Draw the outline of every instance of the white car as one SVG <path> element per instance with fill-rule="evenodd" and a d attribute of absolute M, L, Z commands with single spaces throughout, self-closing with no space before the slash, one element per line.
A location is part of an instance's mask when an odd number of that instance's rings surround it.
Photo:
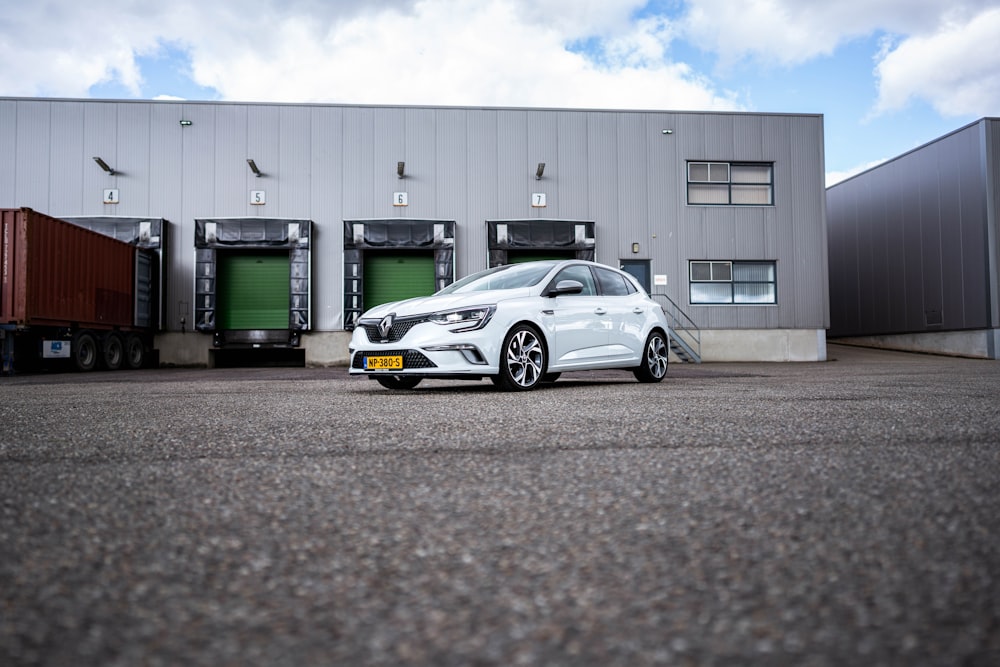
<path fill-rule="evenodd" d="M 630 369 L 640 382 L 661 382 L 668 370 L 669 329 L 662 309 L 628 273 L 592 262 L 576 260 L 554 260 L 505 265 L 471 275 L 430 296 L 383 304 L 361 315 L 350 342 L 350 374 L 368 376 L 390 389 L 412 389 L 424 378 L 480 380 L 486 376 L 504 390 L 528 390 L 556 379 L 561 372 L 600 369 Z"/>

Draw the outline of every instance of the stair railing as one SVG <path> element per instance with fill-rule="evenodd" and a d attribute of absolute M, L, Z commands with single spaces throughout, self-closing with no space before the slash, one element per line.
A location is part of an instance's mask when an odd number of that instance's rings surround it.
<path fill-rule="evenodd" d="M 695 363 L 701 363 L 701 334 L 700 329 L 688 315 L 667 295 L 663 293 L 654 293 L 649 295 L 659 302 L 668 320 L 672 333 L 681 347 L 690 352 Z"/>

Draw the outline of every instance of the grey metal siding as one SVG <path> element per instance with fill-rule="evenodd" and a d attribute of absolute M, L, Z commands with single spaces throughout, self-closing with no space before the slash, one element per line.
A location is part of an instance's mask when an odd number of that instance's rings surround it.
<path fill-rule="evenodd" d="M 274 160 L 260 150 L 250 147 L 248 141 L 249 109 L 240 107 L 223 107 L 216 110 L 213 118 L 215 141 L 211 144 L 214 148 L 210 163 L 215 165 L 209 181 L 213 185 L 215 207 L 197 212 L 200 217 L 222 216 L 221 211 L 232 211 L 234 215 L 250 215 L 249 190 L 270 190 L 271 205 L 278 204 L 276 193 L 267 186 L 269 178 L 273 184 L 273 178 L 278 166 Z M 186 135 L 206 136 L 200 122 L 196 122 L 185 130 Z M 252 159 L 265 176 L 257 177 L 252 173 L 246 159 Z M 193 146 L 194 150 L 201 152 L 202 146 Z"/>
<path fill-rule="evenodd" d="M 776 222 L 781 219 L 788 231 L 787 235 L 779 233 L 776 258 L 783 258 L 779 266 L 779 273 L 788 279 L 788 270 L 792 268 L 794 284 L 785 284 L 783 294 L 793 300 L 795 307 L 794 322 L 822 322 L 821 328 L 828 328 L 830 323 L 829 304 L 828 268 L 829 256 L 825 196 L 818 203 L 812 193 L 824 191 L 825 173 L 815 170 L 812 165 L 825 163 L 823 141 L 815 141 L 817 130 L 822 137 L 822 129 L 799 118 L 787 117 L 789 143 L 776 144 L 783 147 L 784 153 L 777 162 L 776 169 L 783 169 L 782 187 L 787 181 L 789 190 L 787 194 L 790 213 L 787 217 L 777 215 L 786 194 L 782 191 L 776 193 L 777 206 L 768 213 Z M 808 260 L 816 263 L 810 266 L 804 262 Z M 783 296 L 779 290 L 779 301 Z"/>
<path fill-rule="evenodd" d="M 881 335 L 975 329 L 992 327 L 991 302 L 995 302 L 996 282 L 989 277 L 995 261 L 990 258 L 987 241 L 990 224 L 986 207 L 989 177 L 986 171 L 987 147 L 983 140 L 982 124 L 988 119 L 966 127 L 827 190 L 830 237 L 830 290 L 832 311 L 831 336 Z"/>
<path fill-rule="evenodd" d="M 410 158 L 410 177 L 403 182 L 398 179 L 396 163 L 406 158 L 406 110 L 399 108 L 387 108 L 371 114 L 373 133 L 371 142 L 356 149 L 371 153 L 370 175 L 362 186 L 365 199 L 355 217 L 391 217 L 420 216 L 422 212 L 430 208 L 424 189 L 420 187 L 422 180 L 416 164 L 423 156 L 415 154 Z M 391 196 L 394 191 L 409 191 L 411 200 L 407 208 L 394 207 Z"/>
<path fill-rule="evenodd" d="M 53 147 L 50 135 L 52 102 L 32 102 L 19 106 L 13 127 L 15 132 L 15 162 L 13 168 L 13 179 L 15 183 L 15 201 L 9 204 L 13 207 L 29 207 L 42 212 L 50 212 L 50 166 L 53 159 L 64 159 L 71 160 L 83 170 L 87 168 L 82 155 L 66 153 L 52 154 L 60 147 Z M 88 164 L 93 165 L 92 161 L 87 157 Z"/>
<path fill-rule="evenodd" d="M 526 173 L 529 160 L 529 148 L 527 144 L 527 117 L 528 111 L 497 111 L 498 129 L 496 152 L 498 202 L 496 216 L 501 219 L 518 217 L 525 214 L 526 198 L 518 202 L 513 195 L 522 192 L 528 182 Z M 538 147 L 532 147 L 532 151 L 537 155 Z"/>
<path fill-rule="evenodd" d="M 822 190 L 823 173 L 814 166 L 823 163 L 821 118 L 813 117 L 773 116 L 725 116 L 700 115 L 685 117 L 673 134 L 680 150 L 678 184 L 681 207 L 678 231 L 682 253 L 677 262 L 685 268 L 690 259 L 739 260 L 772 260 L 777 262 L 778 302 L 776 306 L 689 306 L 689 313 L 699 325 L 708 328 L 825 328 L 830 321 L 825 270 L 827 259 L 826 221 L 823 198 L 815 195 Z M 686 175 L 682 167 L 689 160 L 768 162 L 774 163 L 774 206 L 686 206 Z M 679 275 L 683 290 L 687 289 L 687 274 Z M 686 291 L 681 291 L 681 303 L 688 303 Z"/>
<path fill-rule="evenodd" d="M 563 218 L 568 217 L 563 211 L 564 207 L 561 202 L 560 191 L 564 178 L 561 174 L 564 166 L 559 157 L 560 112 L 552 112 L 528 111 L 526 115 L 525 135 L 517 141 L 524 144 L 523 160 L 512 173 L 516 186 L 507 192 L 508 199 L 507 206 L 513 217 L 522 215 L 525 209 L 530 210 L 529 217 L 547 218 L 556 217 Z M 531 208 L 531 195 L 535 192 L 544 192 L 547 196 L 547 206 L 543 208 Z M 543 179 L 539 180 L 535 178 L 537 166 L 541 161 L 546 163 Z"/>
<path fill-rule="evenodd" d="M 9 131 L 0 132 L 0 173 L 10 176 L 0 179 L 0 201 L 7 202 L 17 201 L 17 174 L 16 165 L 17 133 Z M 14 128 L 18 126 L 17 120 L 18 104 L 10 100 L 0 100 L 0 128 Z"/>
<path fill-rule="evenodd" d="M 405 210 L 400 207 L 396 209 L 399 217 L 417 217 L 426 218 L 441 217 L 442 203 L 438 197 L 438 178 L 435 172 L 438 165 L 436 158 L 438 123 L 437 112 L 429 109 L 407 109 L 400 129 L 402 136 L 403 156 L 396 160 L 390 160 L 387 166 L 390 182 L 394 179 L 395 183 L 388 188 L 389 194 L 397 189 L 406 190 L 413 201 Z M 405 158 L 407 172 L 414 175 L 405 177 L 401 184 L 396 171 L 396 163 Z"/>
<path fill-rule="evenodd" d="M 456 272 L 460 275 L 466 275 L 478 268 L 485 268 L 487 264 L 486 220 L 493 216 L 499 217 L 499 190 L 498 185 L 500 166 L 497 154 L 500 139 L 498 112 L 494 110 L 472 110 L 467 113 L 466 135 L 468 144 L 467 171 L 468 191 L 465 207 L 467 214 L 464 228 L 456 230 Z"/>
<path fill-rule="evenodd" d="M 123 215 L 163 217 L 171 227 L 167 247 L 165 327 L 172 332 L 193 324 L 195 218 L 249 217 L 312 219 L 313 331 L 337 330 L 343 326 L 343 220 L 429 218 L 456 222 L 455 268 L 460 276 L 487 266 L 486 220 L 589 220 L 596 225 L 596 260 L 614 265 L 621 259 L 650 259 L 653 274 L 667 275 L 666 291 L 676 302 L 687 303 L 687 263 L 693 259 L 769 259 L 778 262 L 779 296 L 777 306 L 693 307 L 692 318 L 705 328 L 824 328 L 828 309 L 825 281 L 826 239 L 823 199 L 822 118 L 814 115 L 412 107 L 65 100 L 0 100 L 0 169 L 0 206 L 29 206 L 58 215 Z M 705 207 L 686 204 L 686 160 L 774 161 L 776 205 L 768 207 Z M 100 194 L 106 186 L 120 189 L 120 204 L 103 205 Z M 121 174 L 107 175 L 90 158 L 99 154 Z M 393 206 L 392 192 L 407 191 L 409 206 Z M 266 205 L 250 204 L 251 190 L 266 191 Z M 531 207 L 531 194 L 545 193 L 546 208 Z M 255 178 L 245 161 L 252 157 L 265 175 Z M 403 180 L 395 173 L 398 161 L 407 163 Z M 539 161 L 546 164 L 541 180 L 534 177 Z"/>
<path fill-rule="evenodd" d="M 641 241 L 644 236 L 649 207 L 650 169 L 647 163 L 650 138 L 645 131 L 646 125 L 643 115 L 620 113 L 615 115 L 617 121 L 616 160 L 617 168 L 610 182 L 617 193 L 618 204 L 616 218 L 599 221 L 600 225 L 596 231 L 596 257 L 599 262 L 616 265 L 625 244 L 631 245 L 632 241 Z M 606 192 L 607 184 L 601 184 L 598 189 L 602 194 Z"/>
<path fill-rule="evenodd" d="M 558 122 L 554 129 L 555 145 L 553 153 L 554 159 L 540 158 L 535 162 L 546 162 L 545 172 L 541 180 L 534 180 L 534 170 L 529 170 L 530 194 L 536 190 L 554 194 L 554 203 L 557 207 L 557 214 L 546 213 L 545 217 L 557 217 L 565 219 L 584 219 L 588 217 L 587 198 L 589 183 L 587 166 L 588 162 L 588 118 L 586 114 L 567 112 L 561 112 L 553 118 Z M 553 201 L 549 201 L 549 206 L 553 205 Z"/>
<path fill-rule="evenodd" d="M 123 164 L 129 165 L 129 173 L 123 175 L 121 180 L 127 178 L 128 182 L 151 183 L 150 174 L 150 135 L 151 131 L 150 116 L 150 105 L 145 104 L 122 106 L 115 110 L 116 135 L 114 141 L 117 148 L 117 158 Z M 150 187 L 127 188 L 127 195 L 134 200 L 129 203 L 138 210 L 149 211 Z M 109 208 L 114 209 L 114 205 L 104 205 L 104 212 L 107 213 Z"/>
<path fill-rule="evenodd" d="M 161 273 L 164 277 L 160 292 L 165 292 L 161 309 L 164 314 L 164 326 L 174 330 L 179 329 L 181 317 L 185 319 L 185 329 L 190 330 L 194 327 L 193 316 L 194 272 L 193 219 L 197 212 L 192 211 L 189 218 L 183 217 L 186 212 L 182 198 L 185 150 L 206 141 L 190 131 L 196 127 L 180 127 L 179 121 L 189 116 L 184 105 L 166 105 L 150 104 L 150 180 L 148 184 L 149 211 L 161 211 L 157 216 L 166 218 L 173 227 L 166 236 L 166 265 L 161 267 Z M 190 220 L 190 226 L 182 226 L 182 220 Z M 207 128 L 199 128 L 203 138 Z"/>
<path fill-rule="evenodd" d="M 99 214 L 102 210 L 103 193 L 95 188 L 113 184 L 115 178 L 105 177 L 93 161 L 87 155 L 84 147 L 83 104 L 69 103 L 64 105 L 51 105 L 52 120 L 51 125 L 52 135 L 51 139 L 53 147 L 61 147 L 58 154 L 52 156 L 53 160 L 49 170 L 51 182 L 60 186 L 51 188 L 49 192 L 46 211 L 51 213 L 84 210 L 89 214 Z M 98 180 L 103 182 L 89 186 L 85 185 Z M 115 166 L 109 154 L 105 159 Z M 82 165 L 77 155 L 83 157 Z M 76 159 L 69 158 L 72 154 Z"/>
<path fill-rule="evenodd" d="M 586 154 L 587 158 L 585 164 L 587 189 L 581 196 L 581 201 L 586 207 L 586 214 L 578 217 L 592 219 L 601 226 L 601 238 L 596 243 L 597 252 L 604 258 L 606 249 L 617 251 L 617 245 L 610 245 L 617 234 L 620 221 L 619 209 L 623 195 L 618 189 L 619 169 L 619 158 L 617 148 L 617 140 L 619 131 L 617 114 L 592 112 L 587 114 Z"/>
<path fill-rule="evenodd" d="M 986 281 L 992 288 L 988 297 L 989 327 L 1000 327 L 1000 119 L 988 119 L 981 124 L 982 143 L 986 148 L 985 153 L 982 157 L 985 182 L 984 188 L 986 195 L 982 205 L 982 215 L 986 221 L 986 228 L 983 235 L 988 268 Z"/>
<path fill-rule="evenodd" d="M 433 114 L 434 126 L 433 143 L 428 149 L 433 151 L 434 162 L 431 166 L 434 182 L 435 209 L 428 215 L 441 219 L 456 221 L 461 226 L 463 234 L 456 241 L 459 245 L 455 253 L 466 254 L 473 249 L 480 250 L 486 247 L 484 223 L 471 218 L 467 202 L 472 181 L 472 169 L 482 167 L 482 162 L 475 162 L 470 154 L 468 125 L 470 121 L 468 114 L 455 110 L 444 109 Z M 463 268 L 462 276 L 469 271 Z"/>
<path fill-rule="evenodd" d="M 313 240 L 318 244 L 312 248 L 312 282 L 314 295 L 332 295 L 319 300 L 313 296 L 313 328 L 322 332 L 343 328 L 342 294 L 344 270 L 343 253 L 334 241 L 322 237 L 342 238 L 342 214 L 344 195 L 344 174 L 348 167 L 343 158 L 345 141 L 343 109 L 335 107 L 310 107 L 311 150 L 309 160 L 311 176 L 309 211 L 300 217 L 314 219 Z"/>

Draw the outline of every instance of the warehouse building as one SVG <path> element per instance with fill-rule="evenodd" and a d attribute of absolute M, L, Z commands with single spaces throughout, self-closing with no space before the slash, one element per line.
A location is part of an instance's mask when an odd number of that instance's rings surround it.
<path fill-rule="evenodd" d="M 161 364 L 211 365 L 235 350 L 284 350 L 311 365 L 345 363 L 350 332 L 362 310 L 389 300 L 430 293 L 467 274 L 498 264 L 548 257 L 587 258 L 630 270 L 664 305 L 684 346 L 676 350 L 681 360 L 810 361 L 825 359 L 829 315 L 822 116 L 811 114 L 781 114 L 154 101 L 119 101 L 0 98 L 0 207 L 28 207 L 156 250 L 160 257 L 162 329 L 157 338 Z"/>
<path fill-rule="evenodd" d="M 830 250 L 831 337 L 858 344 L 906 350 L 996 359 L 1000 350 L 1000 161 L 1000 119 L 984 118 L 836 185 L 827 191 Z"/>

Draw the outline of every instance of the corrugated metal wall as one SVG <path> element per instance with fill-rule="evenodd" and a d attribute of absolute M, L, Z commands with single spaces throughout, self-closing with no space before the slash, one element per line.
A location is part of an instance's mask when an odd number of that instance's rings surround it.
<path fill-rule="evenodd" d="M 769 306 L 695 306 L 685 308 L 702 328 L 825 328 L 828 324 L 822 117 L 816 115 L 256 104 L 218 103 L 0 99 L 0 206 L 29 206 L 56 216 L 117 215 L 162 217 L 171 224 L 165 315 L 167 330 L 179 330 L 181 317 L 192 322 L 194 218 L 248 216 L 313 220 L 313 330 L 328 331 L 343 328 L 343 220 L 396 217 L 456 221 L 456 273 L 464 275 L 487 266 L 486 220 L 533 219 L 594 220 L 598 261 L 614 265 L 621 259 L 650 259 L 653 274 L 667 275 L 666 291 L 678 304 L 687 304 L 687 262 L 696 259 L 768 259 L 778 263 L 778 305 Z M 703 207 L 686 205 L 686 160 L 774 161 L 774 207 Z M 103 204 L 105 188 L 119 189 L 119 204 Z M 99 156 L 120 173 L 109 176 L 91 157 Z M 393 192 L 407 192 L 408 207 L 393 206 Z M 266 205 L 250 204 L 250 191 L 265 191 Z M 545 208 L 531 207 L 532 193 L 546 194 Z M 264 175 L 255 177 L 246 159 L 252 158 Z M 398 178 L 396 165 L 405 161 L 405 178 Z M 538 162 L 546 165 L 541 179 L 535 179 Z"/>
<path fill-rule="evenodd" d="M 986 234 L 987 238 L 986 245 L 988 272 L 987 280 L 993 289 L 989 304 L 990 320 L 993 327 L 1000 327 L 1000 119 L 990 119 L 980 124 L 983 144 L 986 148 L 986 211 L 987 227 Z"/>
<path fill-rule="evenodd" d="M 997 120 L 984 119 L 830 188 L 827 197 L 830 236 L 831 278 L 831 336 L 882 335 L 991 328 L 997 326 L 997 246 L 996 235 L 997 147 L 986 138 L 996 134 Z"/>

